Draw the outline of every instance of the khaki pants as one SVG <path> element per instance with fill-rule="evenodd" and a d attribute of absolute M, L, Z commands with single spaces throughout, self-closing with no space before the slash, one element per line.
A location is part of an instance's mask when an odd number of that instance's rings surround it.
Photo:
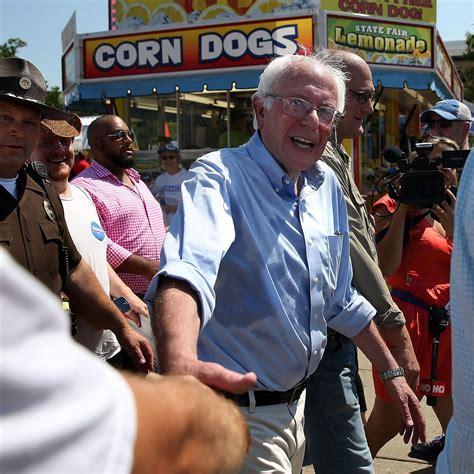
<path fill-rule="evenodd" d="M 270 473 L 300 474 L 303 461 L 305 443 L 304 432 L 304 414 L 305 390 L 297 401 L 290 404 L 283 404 L 255 407 L 240 407 L 241 412 L 246 418 L 250 431 L 252 439 L 250 450 L 239 472 L 240 474 L 263 473 Z M 252 392 L 248 393 L 252 401 Z"/>

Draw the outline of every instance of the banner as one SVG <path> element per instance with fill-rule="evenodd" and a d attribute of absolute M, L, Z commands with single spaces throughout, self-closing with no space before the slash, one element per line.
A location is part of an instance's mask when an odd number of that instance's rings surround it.
<path fill-rule="evenodd" d="M 453 66 L 450 58 L 439 36 L 438 35 L 436 46 L 437 44 L 436 67 L 439 74 L 451 89 L 452 84 L 452 80 Z"/>
<path fill-rule="evenodd" d="M 179 0 L 175 1 L 159 0 L 109 0 L 109 30 L 137 30 L 147 25 L 151 27 L 161 25 L 178 24 L 201 24 L 210 20 L 227 21 L 232 21 L 243 17 L 255 19 L 273 13 L 280 15 L 291 16 L 315 12 L 319 4 L 319 0 L 305 0 L 301 1 L 287 0 Z"/>
<path fill-rule="evenodd" d="M 379 17 L 384 17 L 411 22 L 424 22 L 436 24 L 436 0 L 374 0 L 370 1 L 360 0 L 321 0 L 321 10 L 351 14 L 364 14 Z"/>
<path fill-rule="evenodd" d="M 433 27 L 427 26 L 416 26 L 411 24 L 391 23 L 380 20 L 367 20 L 360 17 L 345 17 L 333 15 L 327 15 L 327 48 L 342 48 L 354 50 L 368 63 L 379 64 L 411 66 L 433 68 Z"/>
<path fill-rule="evenodd" d="M 266 65 L 271 57 L 298 53 L 301 45 L 311 49 L 314 43 L 313 32 L 313 18 L 309 16 L 276 20 L 241 22 L 232 24 L 151 31 L 144 33 L 95 37 L 88 36 L 83 39 L 83 70 L 85 79 L 127 76 L 162 73 L 173 73 L 211 69 Z"/>

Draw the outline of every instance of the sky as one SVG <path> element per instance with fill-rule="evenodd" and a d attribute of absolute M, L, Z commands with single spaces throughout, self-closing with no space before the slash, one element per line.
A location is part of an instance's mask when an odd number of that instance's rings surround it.
<path fill-rule="evenodd" d="M 19 50 L 19 56 L 29 60 L 40 69 L 48 83 L 48 87 L 61 86 L 61 33 L 74 11 L 76 11 L 77 33 L 84 33 L 102 32 L 108 30 L 108 0 L 0 0 L 0 44 L 4 43 L 10 38 L 20 38 L 27 42 L 28 46 Z M 438 0 L 437 27 L 444 41 L 464 40 L 466 31 L 474 32 L 474 0 Z"/>

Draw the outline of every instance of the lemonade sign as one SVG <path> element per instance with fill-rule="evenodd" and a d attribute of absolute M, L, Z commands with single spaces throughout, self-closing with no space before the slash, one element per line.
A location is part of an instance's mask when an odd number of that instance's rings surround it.
<path fill-rule="evenodd" d="M 354 50 L 368 63 L 394 65 L 412 66 L 433 68 L 433 28 L 428 26 L 418 26 L 357 18 L 353 18 L 328 15 L 327 20 L 327 43 L 329 48 L 342 48 Z"/>

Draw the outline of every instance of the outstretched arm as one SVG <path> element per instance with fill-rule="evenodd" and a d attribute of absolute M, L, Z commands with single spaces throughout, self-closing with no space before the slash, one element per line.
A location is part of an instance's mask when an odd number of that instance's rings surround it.
<path fill-rule="evenodd" d="M 208 473 L 231 473 L 237 470 L 249 447 L 250 441 L 249 432 L 243 417 L 236 406 L 190 376 L 169 376 L 163 377 L 150 373 L 145 379 L 129 375 L 124 375 L 134 394 L 137 413 L 137 434 L 135 445 L 133 473 L 142 474 L 161 472 L 187 473 L 191 472 Z"/>
<path fill-rule="evenodd" d="M 160 362 L 160 372 L 170 374 L 186 374 L 193 375 L 205 384 L 217 389 L 234 393 L 242 393 L 253 387 L 256 381 L 255 373 L 240 374 L 229 370 L 218 364 L 199 361 L 197 355 L 197 344 L 201 323 L 199 315 L 199 302 L 195 293 L 185 281 L 161 277 L 154 304 L 154 313 L 152 317 L 152 325 L 157 341 L 158 358 Z"/>

